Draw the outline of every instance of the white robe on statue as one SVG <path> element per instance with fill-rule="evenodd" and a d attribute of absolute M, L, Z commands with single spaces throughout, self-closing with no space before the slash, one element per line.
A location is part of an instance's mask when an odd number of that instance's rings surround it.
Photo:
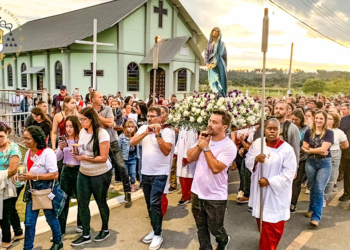
<path fill-rule="evenodd" d="M 263 166 L 263 173 L 261 177 L 261 163 L 258 163 L 253 171 L 254 167 L 255 157 L 261 153 L 261 138 L 259 138 L 251 146 L 246 156 L 246 167 L 252 172 L 251 181 L 251 188 L 249 206 L 253 208 L 252 215 L 257 218 L 260 218 L 260 189 L 258 183 L 260 178 L 265 177 L 269 182 L 271 184 L 263 188 L 263 201 L 264 205 L 263 218 L 263 222 L 275 223 L 289 220 L 290 216 L 290 208 L 292 193 L 292 184 L 297 168 L 296 157 L 292 146 L 285 142 L 276 149 L 266 146 L 266 140 L 264 137 L 264 153 L 267 157 Z"/>
<path fill-rule="evenodd" d="M 197 143 L 198 139 L 197 132 L 191 130 L 187 131 L 183 129 L 179 130 L 178 140 L 175 148 L 175 152 L 174 152 L 177 156 L 177 175 L 178 177 L 189 178 L 194 178 L 195 170 L 196 166 L 196 162 L 194 162 L 190 163 L 185 166 L 182 165 L 182 159 L 185 158 L 187 159 L 187 152 L 193 145 Z"/>

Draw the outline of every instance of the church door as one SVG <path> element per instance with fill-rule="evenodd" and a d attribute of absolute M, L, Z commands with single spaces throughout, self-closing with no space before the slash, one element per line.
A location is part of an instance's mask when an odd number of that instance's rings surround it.
<path fill-rule="evenodd" d="M 156 74 L 156 89 L 155 87 L 156 92 L 156 96 L 158 99 L 160 94 L 161 94 L 165 96 L 165 72 L 162 68 L 158 68 Z M 154 75 L 154 71 L 153 69 L 150 73 L 150 94 L 153 94 Z"/>
<path fill-rule="evenodd" d="M 37 90 L 43 90 L 43 75 L 44 74 L 40 73 L 35 74 L 37 75 Z"/>

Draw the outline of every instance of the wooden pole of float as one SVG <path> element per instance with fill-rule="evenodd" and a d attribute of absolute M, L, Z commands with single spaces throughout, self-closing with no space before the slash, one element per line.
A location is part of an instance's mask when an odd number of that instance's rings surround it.
<path fill-rule="evenodd" d="M 262 102 L 261 111 L 261 154 L 263 154 L 264 148 L 264 125 L 265 113 L 264 109 L 265 103 L 265 92 L 266 70 L 266 54 L 268 50 L 268 45 L 269 25 L 268 8 L 265 8 L 265 12 L 263 20 L 262 44 L 262 48 L 261 50 L 263 53 L 263 65 L 262 86 L 262 97 L 261 104 Z M 260 188 L 260 234 L 262 233 L 263 219 L 263 211 L 264 207 L 263 198 L 263 188 Z M 264 177 L 263 176 L 263 163 L 261 163 L 261 174 L 260 178 Z"/>

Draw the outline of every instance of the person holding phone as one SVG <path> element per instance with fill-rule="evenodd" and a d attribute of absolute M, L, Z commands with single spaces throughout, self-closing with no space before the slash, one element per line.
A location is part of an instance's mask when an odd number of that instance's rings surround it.
<path fill-rule="evenodd" d="M 62 136 L 59 137 L 58 149 L 56 153 L 57 161 L 63 160 L 63 166 L 60 179 L 61 187 L 63 191 L 67 194 L 67 199 L 66 199 L 64 208 L 62 212 L 58 218 L 60 223 L 61 228 L 62 238 L 66 233 L 66 229 L 67 219 L 69 208 L 69 203 L 71 198 L 77 198 L 77 179 L 79 171 L 80 165 L 80 161 L 75 159 L 72 153 L 72 145 L 79 143 L 79 134 L 81 129 L 81 125 L 77 116 L 68 116 L 65 121 L 66 135 L 68 137 Z M 77 226 L 76 232 L 81 233 L 83 229 L 78 210 L 77 221 Z"/>

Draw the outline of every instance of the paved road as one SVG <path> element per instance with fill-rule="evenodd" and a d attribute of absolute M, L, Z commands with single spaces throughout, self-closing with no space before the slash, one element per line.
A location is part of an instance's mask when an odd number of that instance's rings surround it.
<path fill-rule="evenodd" d="M 304 194 L 304 188 L 298 204 L 298 212 L 287 222 L 284 234 L 279 246 L 279 250 L 285 249 L 303 232 L 309 232 L 313 234 L 302 249 L 305 250 L 314 250 L 318 249 L 331 250 L 345 250 L 350 249 L 350 212 L 348 203 L 341 203 L 335 207 L 327 206 L 324 211 L 322 222 L 317 230 L 311 230 L 309 227 L 309 220 L 302 215 L 307 210 L 309 196 Z M 142 244 L 142 238 L 151 231 L 151 228 L 145 202 L 143 198 L 133 201 L 133 206 L 129 209 L 125 209 L 122 205 L 111 210 L 110 226 L 111 236 L 103 242 L 99 243 L 95 242 L 79 247 L 74 248 L 70 246 L 70 242 L 79 236 L 75 233 L 75 224 L 70 224 L 67 230 L 68 235 L 64 239 L 64 249 L 97 249 L 144 250 L 148 250 L 148 245 Z M 247 205 L 238 205 L 235 201 L 238 188 L 238 180 L 237 171 L 230 172 L 229 179 L 229 193 L 228 208 L 225 219 L 225 226 L 232 239 L 228 249 L 252 250 L 258 248 L 259 236 L 255 220 L 247 210 Z M 179 191 L 169 195 L 169 207 L 163 223 L 163 232 L 164 242 L 161 249 L 187 249 L 192 250 L 199 248 L 195 223 L 190 208 L 190 204 L 182 207 L 176 206 L 181 196 Z M 49 241 L 52 232 L 49 232 L 36 236 L 34 245 L 36 250 L 45 249 L 50 249 L 51 245 Z M 98 214 L 91 219 L 92 237 L 96 236 L 101 226 L 101 221 Z M 23 241 L 15 244 L 12 249 L 23 249 Z M 301 248 L 292 248 L 290 246 L 288 250 L 295 250 Z M 212 238 L 213 246 L 216 241 Z M 333 193 L 332 198 L 338 193 Z M 341 186 L 337 188 L 341 191 Z"/>

